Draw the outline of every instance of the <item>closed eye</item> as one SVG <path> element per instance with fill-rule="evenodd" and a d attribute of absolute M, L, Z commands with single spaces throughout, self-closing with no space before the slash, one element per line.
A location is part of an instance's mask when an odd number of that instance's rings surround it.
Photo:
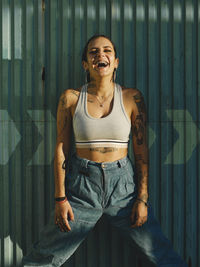
<path fill-rule="evenodd" d="M 89 54 L 95 54 L 99 52 L 99 50 L 93 50 L 89 51 Z M 108 52 L 111 53 L 113 51 L 109 49 L 105 49 L 104 52 Z"/>
<path fill-rule="evenodd" d="M 92 50 L 94 51 L 90 51 L 89 54 L 93 54 L 97 53 L 97 50 Z"/>

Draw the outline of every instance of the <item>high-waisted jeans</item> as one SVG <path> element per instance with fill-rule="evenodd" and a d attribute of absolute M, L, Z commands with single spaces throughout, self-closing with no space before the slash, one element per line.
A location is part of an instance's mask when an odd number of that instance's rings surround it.
<path fill-rule="evenodd" d="M 98 163 L 74 156 L 72 160 L 66 176 L 66 193 L 74 214 L 75 221 L 70 221 L 71 232 L 61 232 L 59 228 L 54 222 L 54 212 L 52 212 L 49 223 L 41 233 L 41 238 L 38 242 L 34 244 L 28 255 L 23 258 L 23 266 L 60 266 L 71 256 L 81 243 L 103 214 L 107 217 L 111 224 L 117 227 L 122 234 L 131 241 L 133 245 L 140 249 L 141 253 L 157 266 L 161 267 L 186 267 L 187 265 L 173 249 L 171 244 L 168 239 L 164 236 L 157 221 L 154 217 L 151 205 L 148 208 L 148 220 L 141 227 L 131 228 L 130 216 L 132 207 L 136 197 L 136 188 L 134 180 L 134 173 L 132 165 L 128 157 L 112 162 Z"/>

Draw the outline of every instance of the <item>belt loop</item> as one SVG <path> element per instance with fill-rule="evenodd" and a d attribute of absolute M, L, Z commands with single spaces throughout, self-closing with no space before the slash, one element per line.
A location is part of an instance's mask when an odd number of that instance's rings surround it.
<path fill-rule="evenodd" d="M 89 167 L 88 166 L 89 160 L 86 160 L 85 164 L 85 168 Z"/>
<path fill-rule="evenodd" d="M 83 160 L 81 160 L 81 167 L 86 168 L 88 167 L 88 164 L 89 160 L 85 159 Z"/>

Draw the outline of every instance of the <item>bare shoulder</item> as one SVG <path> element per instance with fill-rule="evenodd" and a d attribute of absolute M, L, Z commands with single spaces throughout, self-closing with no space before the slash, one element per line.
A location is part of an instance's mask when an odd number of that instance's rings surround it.
<path fill-rule="evenodd" d="M 66 108 L 69 107 L 70 107 L 76 104 L 78 100 L 80 94 L 81 88 L 82 87 L 74 89 L 71 88 L 67 89 L 64 91 L 63 92 L 60 97 L 59 102 L 62 106 Z"/>
<path fill-rule="evenodd" d="M 123 101 L 124 99 L 125 104 L 132 105 L 133 105 L 137 102 L 143 101 L 144 100 L 141 91 L 135 88 L 130 88 L 122 87 Z"/>
<path fill-rule="evenodd" d="M 122 85 L 122 89 L 123 97 L 130 99 L 131 98 L 132 100 L 136 98 L 143 97 L 143 96 L 140 90 L 136 88 L 131 88 L 123 87 Z"/>
<path fill-rule="evenodd" d="M 134 113 L 142 110 L 144 113 L 145 109 L 145 106 L 143 94 L 142 95 L 141 91 L 135 88 L 128 88 L 122 87 L 123 99 L 124 104 L 127 109 Z"/>

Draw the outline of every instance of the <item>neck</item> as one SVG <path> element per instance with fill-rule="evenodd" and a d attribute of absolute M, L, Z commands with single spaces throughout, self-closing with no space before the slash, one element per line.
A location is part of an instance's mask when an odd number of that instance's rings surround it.
<path fill-rule="evenodd" d="M 109 95 L 113 92 L 114 88 L 114 82 L 107 79 L 101 79 L 99 80 L 91 80 L 89 84 L 88 85 L 88 92 L 91 93 L 96 94 L 98 96 L 103 96 L 105 97 Z"/>

